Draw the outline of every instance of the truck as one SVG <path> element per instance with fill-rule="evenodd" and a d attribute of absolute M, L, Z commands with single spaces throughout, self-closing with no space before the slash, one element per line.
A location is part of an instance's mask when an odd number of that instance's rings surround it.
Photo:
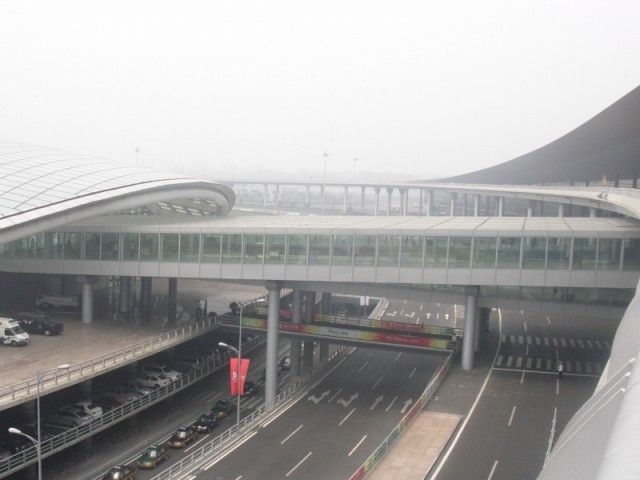
<path fill-rule="evenodd" d="M 64 327 L 63 323 L 54 321 L 46 314 L 41 312 L 22 312 L 15 315 L 15 319 L 19 322 L 22 328 L 29 334 L 42 334 L 46 336 L 62 334 Z"/>
<path fill-rule="evenodd" d="M 75 311 L 79 309 L 80 305 L 80 299 L 78 295 L 70 296 L 41 295 L 36 300 L 35 304 L 38 309 L 48 311 L 52 310 L 59 311 Z"/>
<path fill-rule="evenodd" d="M 0 317 L 0 343 L 2 344 L 15 346 L 28 344 L 30 340 L 29 334 L 24 331 L 20 325 L 19 322 L 12 318 Z"/>

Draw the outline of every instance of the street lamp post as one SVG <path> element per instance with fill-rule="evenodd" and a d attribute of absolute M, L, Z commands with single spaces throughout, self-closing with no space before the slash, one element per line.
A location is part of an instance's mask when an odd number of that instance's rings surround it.
<path fill-rule="evenodd" d="M 37 376 L 36 403 L 36 430 L 37 440 L 14 427 L 9 428 L 9 433 L 21 435 L 33 442 L 36 447 L 37 455 L 38 480 L 42 480 L 42 468 L 41 435 L 41 410 L 40 406 L 41 388 L 43 381 L 43 377 L 42 373 L 38 371 Z M 71 365 L 67 364 L 63 364 L 56 367 L 54 370 L 63 370 L 68 369 Z"/>
<path fill-rule="evenodd" d="M 219 342 L 218 345 L 223 348 L 229 349 L 235 353 L 238 359 L 236 372 L 238 385 L 237 396 L 236 430 L 239 435 L 240 429 L 240 409 L 241 397 L 239 388 L 240 386 L 241 361 L 242 339 L 242 323 L 243 305 L 241 302 L 239 305 L 239 320 L 238 349 L 224 342 Z"/>

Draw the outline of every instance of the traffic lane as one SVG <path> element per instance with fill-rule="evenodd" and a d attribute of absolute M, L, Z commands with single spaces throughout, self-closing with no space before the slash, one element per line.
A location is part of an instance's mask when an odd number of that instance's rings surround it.
<path fill-rule="evenodd" d="M 578 331 L 582 337 L 588 338 L 592 337 L 611 341 L 615 334 L 620 319 L 609 319 L 553 313 L 524 311 L 525 310 L 515 311 L 503 310 L 503 333 L 516 333 L 523 332 L 527 334 L 548 336 L 552 331 L 554 336 L 575 336 Z"/>
<path fill-rule="evenodd" d="M 392 352 L 380 352 L 376 355 L 370 351 L 356 352 L 292 408 L 232 454 L 207 470 L 203 478 L 225 479 L 278 478 L 337 478 L 349 476 L 384 438 L 397 423 L 406 409 L 403 404 L 396 402 L 396 406 L 378 403 L 371 411 L 379 387 L 391 398 L 391 393 L 385 388 L 395 388 L 399 385 L 405 389 L 393 393 L 415 399 L 421 393 L 426 384 L 425 378 L 430 377 L 442 360 L 441 356 L 427 359 L 434 368 L 429 375 L 424 367 L 421 376 L 417 376 L 415 382 L 406 382 L 418 359 L 425 361 L 425 354 L 403 354 L 404 362 L 397 365 L 393 360 L 396 355 Z M 378 382 L 379 377 L 364 374 L 363 370 L 370 366 L 372 372 L 384 374 L 395 381 Z M 389 375 L 393 369 L 407 371 L 405 379 L 402 375 Z M 367 438 L 354 450 L 365 434 Z"/>
<path fill-rule="evenodd" d="M 432 303 L 423 303 L 412 301 L 392 299 L 388 299 L 388 303 L 387 307 L 381 316 L 381 320 L 420 324 L 439 325 L 462 327 L 464 316 L 464 307 L 459 305 L 452 304 Z"/>

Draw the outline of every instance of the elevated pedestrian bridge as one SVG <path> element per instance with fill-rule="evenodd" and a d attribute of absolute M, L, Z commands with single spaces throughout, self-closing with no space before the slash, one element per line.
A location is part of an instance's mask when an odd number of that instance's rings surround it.
<path fill-rule="evenodd" d="M 0 246 L 0 269 L 4 271 L 59 274 L 194 278 L 251 281 L 329 282 L 378 284 L 507 286 L 512 287 L 635 288 L 640 274 L 640 225 L 638 221 L 624 218 L 548 217 L 424 217 L 244 216 L 210 217 L 194 220 L 185 217 L 131 216 L 112 215 L 23 238 Z"/>

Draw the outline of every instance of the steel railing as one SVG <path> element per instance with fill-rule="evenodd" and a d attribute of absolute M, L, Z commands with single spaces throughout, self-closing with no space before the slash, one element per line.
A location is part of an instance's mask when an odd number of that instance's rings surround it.
<path fill-rule="evenodd" d="M 383 320 L 375 318 L 357 317 L 342 315 L 324 315 L 318 314 L 313 316 L 315 322 L 354 326 L 376 329 L 390 330 L 391 331 L 423 334 L 452 337 L 453 336 L 460 336 L 462 333 L 462 329 L 451 327 L 429 325 L 420 323 L 421 324 Z"/>
<path fill-rule="evenodd" d="M 278 394 L 272 402 L 262 405 L 240 421 L 239 427 L 235 425 L 231 427 L 182 459 L 158 474 L 153 476 L 151 480 L 169 480 L 182 475 L 206 461 L 211 460 L 214 455 L 221 454 L 223 450 L 240 442 L 250 433 L 267 419 L 275 415 L 291 401 L 307 391 L 307 386 L 312 385 L 328 374 L 336 365 L 336 359 L 341 358 L 351 353 L 355 349 L 351 348 L 341 347 L 332 354 L 324 365 L 317 370 L 309 373 L 290 385 Z"/>
<path fill-rule="evenodd" d="M 71 366 L 63 370 L 56 369 L 40 373 L 40 394 L 46 394 L 48 390 L 56 389 L 61 385 L 67 386 L 113 369 L 140 358 L 145 357 L 171 346 L 175 345 L 212 330 L 216 325 L 215 321 L 207 318 L 201 321 L 147 338 L 137 343 Z M 5 408 L 35 398 L 37 394 L 38 384 L 38 378 L 36 377 L 0 389 L 0 405 Z"/>
<path fill-rule="evenodd" d="M 71 428 L 59 434 L 42 441 L 42 457 L 45 458 L 73 445 L 128 418 L 190 386 L 205 377 L 225 367 L 228 363 L 229 356 L 228 352 L 223 352 L 210 359 L 190 373 L 182 375 L 180 379 L 168 386 L 157 389 L 147 394 L 104 413 L 100 417 L 85 425 Z M 0 461 L 0 479 L 37 461 L 37 452 L 35 447 L 31 447 Z M 243 344 L 243 352 L 248 352 L 265 343 L 265 337 L 258 336 Z"/>

